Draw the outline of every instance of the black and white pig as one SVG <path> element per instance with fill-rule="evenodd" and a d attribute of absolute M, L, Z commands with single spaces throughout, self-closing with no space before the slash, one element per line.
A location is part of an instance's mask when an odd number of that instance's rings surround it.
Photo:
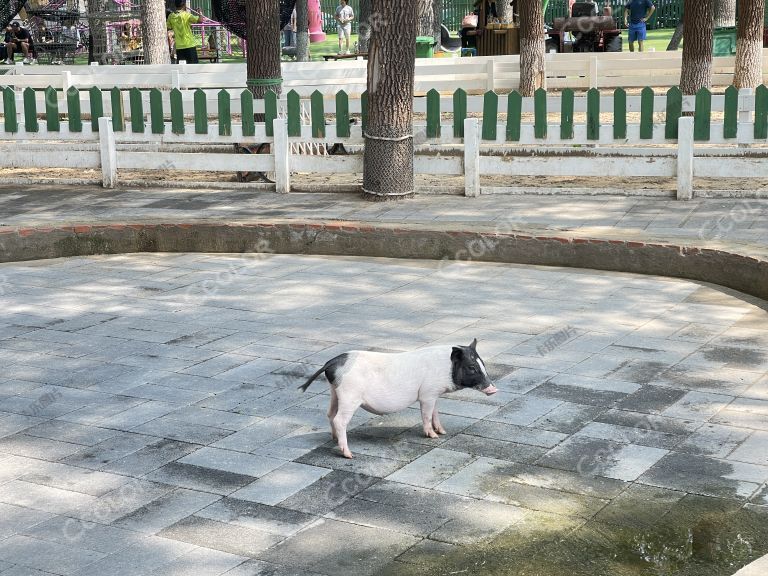
<path fill-rule="evenodd" d="M 433 439 L 446 432 L 440 423 L 436 403 L 441 394 L 465 388 L 474 388 L 488 395 L 498 392 L 488 376 L 484 363 L 476 351 L 477 339 L 468 346 L 436 346 L 403 353 L 384 353 L 365 351 L 349 351 L 330 360 L 303 385 L 299 388 L 304 392 L 321 373 L 325 373 L 330 384 L 331 400 L 328 414 L 333 438 L 338 440 L 339 449 L 346 458 L 353 458 L 347 443 L 346 428 L 358 407 L 377 415 L 392 413 L 405 409 L 417 400 L 420 405 L 424 434 Z"/>

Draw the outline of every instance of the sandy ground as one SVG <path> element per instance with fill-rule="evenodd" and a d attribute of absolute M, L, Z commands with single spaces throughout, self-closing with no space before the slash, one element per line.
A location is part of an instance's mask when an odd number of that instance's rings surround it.
<path fill-rule="evenodd" d="M 480 185 L 492 187 L 561 188 L 565 191 L 575 188 L 593 189 L 597 191 L 606 189 L 645 190 L 663 190 L 672 192 L 676 190 L 676 180 L 672 178 L 566 177 L 536 177 L 532 176 L 512 178 L 508 176 L 483 176 Z M 165 183 L 178 182 L 181 187 L 186 183 L 198 182 L 225 183 L 237 183 L 238 179 L 234 173 L 213 174 L 209 172 L 169 172 L 120 170 L 118 181 L 144 181 L 148 185 L 159 182 Z M 99 170 L 63 169 L 34 169 L 8 168 L 0 170 L 0 180 L 25 179 L 37 182 L 54 182 L 58 180 L 90 180 L 97 182 L 101 180 L 101 174 Z M 334 186 L 347 187 L 362 184 L 362 176 L 315 174 L 293 174 L 292 185 L 304 191 L 312 191 L 313 185 L 323 191 L 332 191 Z M 768 180 L 743 178 L 723 179 L 697 178 L 693 186 L 699 190 L 768 191 Z M 462 176 L 417 175 L 416 186 L 462 190 L 464 183 Z"/>

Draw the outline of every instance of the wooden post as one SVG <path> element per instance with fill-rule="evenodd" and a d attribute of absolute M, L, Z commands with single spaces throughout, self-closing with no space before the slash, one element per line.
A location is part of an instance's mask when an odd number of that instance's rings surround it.
<path fill-rule="evenodd" d="M 117 182 L 117 174 L 116 149 L 114 133 L 111 118 L 103 116 L 98 119 L 99 128 L 100 153 L 103 183 L 103 188 L 114 188 Z"/>
<path fill-rule="evenodd" d="M 597 54 L 591 54 L 589 62 L 589 72 L 588 76 L 589 84 L 588 88 L 598 88 L 598 61 Z"/>
<path fill-rule="evenodd" d="M 290 192 L 290 148 L 288 140 L 288 132 L 286 120 L 282 118 L 275 118 L 272 123 L 274 137 L 273 148 L 274 152 L 276 193 L 286 193 Z"/>
<path fill-rule="evenodd" d="M 678 129 L 677 179 L 677 200 L 690 200 L 693 196 L 693 174 L 694 152 L 694 118 L 689 116 L 679 118 Z"/>
<path fill-rule="evenodd" d="M 480 133 L 478 120 L 474 118 L 466 118 L 464 121 L 464 164 L 465 186 L 465 196 L 470 197 L 476 197 L 480 195 Z"/>

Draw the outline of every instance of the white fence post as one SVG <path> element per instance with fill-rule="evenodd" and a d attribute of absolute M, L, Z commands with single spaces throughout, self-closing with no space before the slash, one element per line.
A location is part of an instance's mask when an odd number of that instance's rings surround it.
<path fill-rule="evenodd" d="M 99 132 L 100 150 L 103 184 L 103 188 L 114 188 L 117 182 L 117 172 L 116 151 L 115 138 L 111 118 L 105 117 L 99 117 Z"/>
<path fill-rule="evenodd" d="M 489 58 L 486 65 L 487 71 L 487 80 L 486 91 L 493 91 L 495 88 L 495 75 L 494 60 L 493 58 Z"/>
<path fill-rule="evenodd" d="M 598 88 L 598 61 L 597 54 L 591 54 L 589 62 L 589 69 L 588 80 L 589 88 Z"/>
<path fill-rule="evenodd" d="M 476 197 L 480 195 L 480 140 L 479 123 L 476 118 L 466 118 L 464 121 L 464 165 L 465 187 L 465 196 L 470 197 Z"/>
<path fill-rule="evenodd" d="M 752 110 L 754 110 L 754 101 L 750 107 L 749 101 L 752 96 L 753 98 L 753 88 L 743 88 L 739 90 L 738 103 L 739 109 L 737 131 L 737 141 L 739 147 L 746 147 L 745 142 L 751 141 L 752 135 L 742 130 L 742 124 L 752 124 Z"/>
<path fill-rule="evenodd" d="M 275 164 L 275 176 L 276 192 L 281 193 L 286 193 L 290 192 L 290 148 L 288 138 L 287 124 L 285 118 L 275 118 L 272 125 L 274 138 L 273 147 L 273 152 Z"/>
<path fill-rule="evenodd" d="M 67 92 L 72 85 L 72 75 L 70 71 L 64 71 L 61 73 L 62 79 L 62 89 L 66 99 Z"/>
<path fill-rule="evenodd" d="M 693 196 L 693 174 L 694 152 L 694 121 L 693 117 L 681 117 L 678 122 L 678 142 L 677 165 L 677 200 L 690 200 Z"/>
<path fill-rule="evenodd" d="M 181 85 L 180 74 L 178 70 L 172 70 L 171 73 L 171 88 L 174 89 L 180 89 Z"/>

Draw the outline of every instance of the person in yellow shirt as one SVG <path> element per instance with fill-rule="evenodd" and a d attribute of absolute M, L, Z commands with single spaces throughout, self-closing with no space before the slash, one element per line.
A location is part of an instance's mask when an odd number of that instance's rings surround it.
<path fill-rule="evenodd" d="M 188 64 L 198 64 L 197 43 L 191 29 L 191 24 L 200 22 L 201 17 L 190 12 L 186 4 L 186 0 L 175 0 L 175 11 L 170 14 L 167 19 L 167 29 L 173 31 L 174 36 L 177 61 L 185 60 Z"/>

